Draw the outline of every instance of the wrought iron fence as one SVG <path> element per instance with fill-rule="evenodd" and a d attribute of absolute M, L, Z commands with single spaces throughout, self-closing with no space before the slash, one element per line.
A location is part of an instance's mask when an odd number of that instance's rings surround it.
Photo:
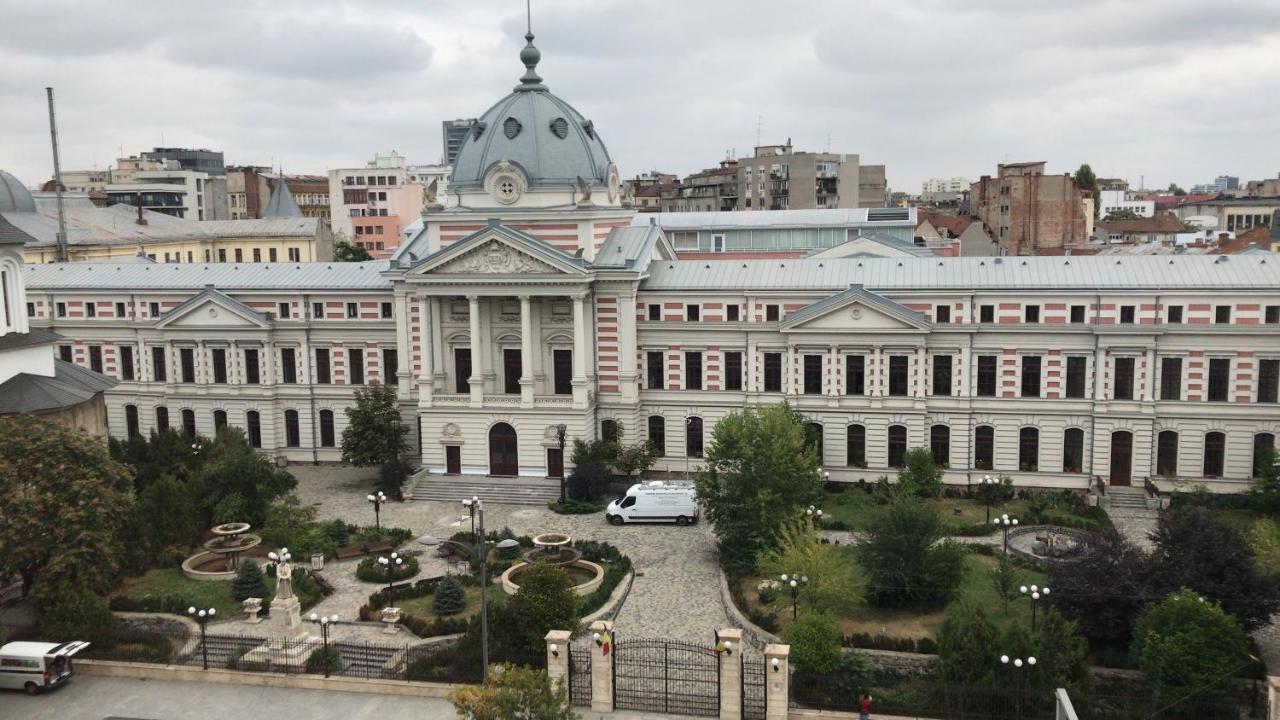
<path fill-rule="evenodd" d="M 720 695 L 719 658 L 712 648 L 693 643 L 669 640 L 637 638 L 615 639 L 613 667 L 615 703 L 616 708 L 700 716 L 718 716 Z"/>
<path fill-rule="evenodd" d="M 742 716 L 744 720 L 764 720 L 766 716 L 766 685 L 768 681 L 767 664 L 763 658 L 751 658 L 741 657 L 741 673 L 742 691 L 741 698 Z"/>
<path fill-rule="evenodd" d="M 590 706 L 592 701 L 592 688 L 590 644 L 570 645 L 568 658 L 569 670 L 569 693 L 572 704 L 580 706 Z"/>

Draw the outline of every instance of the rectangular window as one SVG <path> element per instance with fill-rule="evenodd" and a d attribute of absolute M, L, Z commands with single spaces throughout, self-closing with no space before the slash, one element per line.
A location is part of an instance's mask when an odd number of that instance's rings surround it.
<path fill-rule="evenodd" d="M 1069 356 L 1066 360 L 1066 371 L 1065 398 L 1080 399 L 1085 398 L 1086 386 L 1086 378 L 1087 358 L 1082 356 Z"/>
<path fill-rule="evenodd" d="M 1229 324 L 1231 321 L 1231 306 L 1223 305 L 1215 306 L 1215 324 Z"/>
<path fill-rule="evenodd" d="M 318 348 L 315 351 L 315 361 L 316 365 L 315 372 L 315 380 L 317 384 L 331 384 L 331 376 L 330 349 Z"/>
<path fill-rule="evenodd" d="M 243 262 L 243 250 L 239 248 L 235 248 L 234 253 L 235 262 L 239 263 Z"/>
<path fill-rule="evenodd" d="M 766 307 L 766 321 L 778 321 L 780 316 L 780 306 L 776 304 L 768 304 Z"/>
<path fill-rule="evenodd" d="M 1167 310 L 1167 323 L 1172 324 L 1181 324 L 1183 321 L 1183 310 L 1182 306 L 1170 306 Z"/>
<path fill-rule="evenodd" d="M 817 355 L 807 354 L 803 356 L 803 390 L 804 394 L 822 394 L 822 355 Z"/>
<path fill-rule="evenodd" d="M 391 319 L 393 316 L 393 304 L 390 302 L 382 302 L 380 305 L 380 316 L 384 319 Z"/>
<path fill-rule="evenodd" d="M 742 390 L 742 352 L 724 352 L 725 390 L 732 391 L 738 391 Z"/>
<path fill-rule="evenodd" d="M 300 447 L 300 437 L 299 416 L 297 411 L 293 410 L 288 410 L 284 412 L 286 443 L 287 447 Z"/>
<path fill-rule="evenodd" d="M 194 349 L 190 348 L 182 348 L 180 351 L 180 362 L 181 382 L 186 383 L 194 383 L 196 380 Z"/>
<path fill-rule="evenodd" d="M 661 304 L 652 303 L 647 305 L 647 319 L 650 321 L 661 321 Z"/>
<path fill-rule="evenodd" d="M 980 470 L 992 470 L 994 458 L 994 428 L 990 426 L 980 426 L 975 429 L 974 442 L 974 468 Z"/>
<path fill-rule="evenodd" d="M 393 348 L 385 348 L 381 350 L 382 360 L 382 374 L 383 382 L 387 384 L 393 384 L 398 382 L 398 350 Z"/>
<path fill-rule="evenodd" d="M 256 349 L 244 349 L 245 382 L 248 384 L 261 384 L 261 378 L 259 360 L 259 351 Z"/>
<path fill-rule="evenodd" d="M 981 305 L 979 309 L 979 322 L 984 323 L 995 323 L 994 309 L 994 305 L 987 304 L 985 305 Z"/>
<path fill-rule="evenodd" d="M 149 317 L 154 318 L 161 316 L 160 303 L 156 302 L 149 302 Z"/>
<path fill-rule="evenodd" d="M 279 319 L 289 319 L 291 314 L 291 307 L 289 302 L 280 302 L 278 305 L 278 310 L 277 314 Z"/>
<path fill-rule="evenodd" d="M 470 392 L 470 379 L 472 372 L 471 352 L 469 348 L 455 348 L 454 353 L 455 387 L 455 392 L 461 394 L 465 394 Z"/>
<path fill-rule="evenodd" d="M 507 394 L 520 394 L 521 390 L 519 382 L 522 374 L 522 350 L 506 348 L 502 350 L 503 370 L 503 391 Z"/>
<path fill-rule="evenodd" d="M 93 345 L 88 347 L 89 363 L 90 369 L 95 372 L 101 373 L 103 369 L 102 350 L 101 346 Z"/>
<path fill-rule="evenodd" d="M 364 357 L 363 349 L 353 348 L 349 348 L 347 352 L 349 384 L 358 385 L 365 384 Z"/>
<path fill-rule="evenodd" d="M 314 302 L 312 305 L 312 317 L 317 320 L 325 318 L 325 307 L 323 302 Z"/>
<path fill-rule="evenodd" d="M 126 304 L 123 302 L 115 302 L 115 314 L 117 318 L 126 318 Z"/>
<path fill-rule="evenodd" d="M 218 249 L 218 262 L 226 262 L 227 257 L 225 249 Z"/>
<path fill-rule="evenodd" d="M 131 381 L 135 379 L 134 350 L 132 346 L 120 346 L 120 360 L 121 358 L 120 376 L 122 380 Z"/>
<path fill-rule="evenodd" d="M 67 308 L 65 302 L 57 302 L 55 305 L 56 316 L 60 318 L 65 318 L 67 315 Z"/>
<path fill-rule="evenodd" d="M 1120 306 L 1120 324 L 1133 324 L 1135 321 L 1135 306 Z"/>
<path fill-rule="evenodd" d="M 700 306 L 695 304 L 686 305 L 686 321 L 695 322 L 700 320 Z"/>
<path fill-rule="evenodd" d="M 782 392 L 782 354 L 776 353 L 763 353 L 763 370 L 764 392 Z"/>
<path fill-rule="evenodd" d="M 554 394 L 563 395 L 572 395 L 573 354 L 571 350 L 553 350 L 553 370 Z"/>
<path fill-rule="evenodd" d="M 226 349 L 216 348 L 211 350 L 211 359 L 213 378 L 214 384 L 226 384 L 227 380 Z"/>
<path fill-rule="evenodd" d="M 865 427 L 861 425 L 850 425 L 847 429 L 847 466 L 861 468 L 866 468 Z"/>
<path fill-rule="evenodd" d="M 909 394 L 909 357 L 904 355 L 889 356 L 889 371 L 888 376 L 889 386 L 888 393 L 892 396 L 905 396 Z"/>
<path fill-rule="evenodd" d="M 277 248 L 268 248 L 268 260 L 273 263 L 277 261 Z"/>
<path fill-rule="evenodd" d="M 937 323 L 950 323 L 951 309 L 949 305 L 938 305 L 935 307 L 934 320 Z"/>
<path fill-rule="evenodd" d="M 978 357 L 977 366 L 977 395 L 985 397 L 995 397 L 997 393 L 997 366 L 998 360 L 997 356 L 984 355 Z"/>
<path fill-rule="evenodd" d="M 1024 322 L 1029 323 L 1040 323 L 1040 307 L 1037 305 L 1028 305 L 1024 307 Z"/>
<path fill-rule="evenodd" d="M 1160 390 L 1160 400 L 1176 401 L 1181 399 L 1182 368 L 1182 359 L 1175 357 L 1162 358 L 1161 365 Z"/>
<path fill-rule="evenodd" d="M 354 302 L 349 302 L 345 304 L 346 312 L 346 317 L 349 319 L 354 319 L 358 318 L 358 304 Z"/>
<path fill-rule="evenodd" d="M 153 380 L 157 382 L 167 382 L 167 377 L 166 360 L 164 347 L 152 347 L 152 356 Z"/>
<path fill-rule="evenodd" d="M 1134 389 L 1134 377 L 1135 359 L 1130 357 L 1117 357 L 1114 362 L 1113 393 L 1113 399 L 1120 400 L 1132 400 Z"/>
<path fill-rule="evenodd" d="M 1082 324 L 1086 322 L 1085 311 L 1086 313 L 1086 306 L 1082 305 L 1072 305 L 1070 308 L 1070 322 L 1074 324 Z"/>
<path fill-rule="evenodd" d="M 280 358 L 282 383 L 287 384 L 297 384 L 297 373 L 296 354 L 294 348 L 282 348 Z"/>
<path fill-rule="evenodd" d="M 853 395 L 865 395 L 865 356 L 859 355 L 850 355 L 846 357 L 846 394 Z"/>
<path fill-rule="evenodd" d="M 702 352 L 684 352 L 684 388 L 692 390 L 701 390 L 703 386 L 702 367 Z"/>
<path fill-rule="evenodd" d="M 736 304 L 726 305 L 726 321 L 733 322 L 739 321 L 740 306 Z"/>
<path fill-rule="evenodd" d="M 950 396 L 952 392 L 952 370 L 953 358 L 949 355 L 934 355 L 933 360 L 932 394 L 936 396 Z"/>
<path fill-rule="evenodd" d="M 1223 358 L 1209 360 L 1208 401 L 1228 401 L 1229 384 L 1230 360 Z"/>
<path fill-rule="evenodd" d="M 1280 305 L 1269 305 L 1265 307 L 1264 323 L 1268 324 L 1280 324 Z"/>
<path fill-rule="evenodd" d="M 1023 356 L 1022 361 L 1021 384 L 1021 396 L 1026 397 L 1039 397 L 1041 381 L 1041 358 L 1037 356 Z"/>
<path fill-rule="evenodd" d="M 86 302 L 85 305 L 86 317 L 91 318 L 96 318 L 96 302 Z"/>
<path fill-rule="evenodd" d="M 665 455 L 665 419 L 661 416 L 650 416 L 647 423 L 648 427 L 648 440 L 653 446 L 657 456 L 661 457 Z"/>
<path fill-rule="evenodd" d="M 663 389 L 665 386 L 665 357 L 663 352 L 659 351 L 647 351 L 646 357 L 647 389 Z"/>
<path fill-rule="evenodd" d="M 336 443 L 334 423 L 334 413 L 330 410 L 321 410 L 319 414 L 320 434 L 320 445 L 323 447 L 334 447 Z"/>
<path fill-rule="evenodd" d="M 261 262 L 261 250 L 255 247 L 252 251 L 253 262 L 257 263 Z"/>
<path fill-rule="evenodd" d="M 73 349 L 71 345 L 61 345 L 59 348 L 59 355 L 61 360 L 68 363 L 73 362 Z"/>
<path fill-rule="evenodd" d="M 1278 378 L 1280 380 L 1280 360 L 1272 359 L 1262 359 L 1259 364 L 1259 370 L 1257 394 L 1257 403 L 1277 403 Z"/>

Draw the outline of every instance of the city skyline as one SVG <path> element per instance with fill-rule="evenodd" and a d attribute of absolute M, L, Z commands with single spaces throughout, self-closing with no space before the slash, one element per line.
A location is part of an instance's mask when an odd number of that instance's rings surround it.
<path fill-rule="evenodd" d="M 887 8 L 802 4 L 783 16 L 764 3 L 699 3 L 672 17 L 651 7 L 567 1 L 534 3 L 532 23 L 544 56 L 540 69 L 552 90 L 571 97 L 598 126 L 624 177 L 655 168 L 683 175 L 714 164 L 729 153 L 746 157 L 754 144 L 792 141 L 798 150 L 859 153 L 865 163 L 885 164 L 891 189 L 915 193 L 928 177 L 994 174 L 996 163 L 1045 159 L 1049 173 L 1070 172 L 1086 161 L 1100 175 L 1161 188 L 1173 181 L 1185 187 L 1228 173 L 1246 179 L 1274 177 L 1279 162 L 1255 150 L 1280 127 L 1280 93 L 1266 92 L 1280 66 L 1280 6 L 1248 0 L 1209 6 L 1186 2 L 1112 4 L 1095 1 L 1029 11 L 1001 0 L 968 4 L 962 9 L 927 0 Z M 22 5 L 3 1 L 0 12 L 15 20 L 0 32 L 0 101 L 9 135 L 0 165 L 33 186 L 52 175 L 43 87 L 57 91 L 63 167 L 109 167 L 118 153 L 133 154 L 162 144 L 223 149 L 229 163 L 282 165 L 287 172 L 320 172 L 394 149 L 421 163 L 440 157 L 440 121 L 482 113 L 496 90 L 515 83 L 519 68 L 515 53 L 526 26 L 522 2 L 455 3 L 304 6 L 291 2 L 239 10 L 140 4 L 129 14 L 65 3 Z"/>

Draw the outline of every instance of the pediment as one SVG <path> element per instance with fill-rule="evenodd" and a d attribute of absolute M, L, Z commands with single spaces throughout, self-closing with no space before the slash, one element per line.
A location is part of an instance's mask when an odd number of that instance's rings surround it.
<path fill-rule="evenodd" d="M 780 329 L 784 331 L 840 331 L 857 330 L 880 331 L 907 330 L 927 330 L 931 325 L 924 316 L 897 303 L 865 290 L 860 286 L 855 286 L 788 315 L 784 320 Z"/>
<path fill-rule="evenodd" d="M 496 223 L 481 230 L 425 258 L 407 274 L 414 275 L 543 275 L 547 276 L 566 275 L 582 275 L 587 272 L 580 261 L 533 237 Z"/>
<path fill-rule="evenodd" d="M 266 328 L 270 324 L 264 315 L 215 290 L 207 290 L 167 313 L 156 323 L 156 327 L 179 328 L 217 327 L 222 328 Z"/>
<path fill-rule="evenodd" d="M 459 256 L 433 268 L 429 272 L 433 274 L 467 274 L 471 275 L 488 274 L 562 274 L 563 271 L 524 252 L 496 238 L 492 238 L 477 247 Z"/>

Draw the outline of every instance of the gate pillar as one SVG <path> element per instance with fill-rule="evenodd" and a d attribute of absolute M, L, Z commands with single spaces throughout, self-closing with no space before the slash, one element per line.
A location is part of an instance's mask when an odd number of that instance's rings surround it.
<path fill-rule="evenodd" d="M 787 720 L 789 711 L 789 645 L 781 644 L 768 644 L 765 648 L 765 663 L 766 685 L 765 689 L 766 707 L 766 720 Z"/>
<path fill-rule="evenodd" d="M 724 651 L 719 653 L 719 690 L 720 694 L 719 707 L 719 719 L 724 720 L 742 720 L 742 650 L 742 630 L 736 628 L 720 629 L 717 636 Z"/>
<path fill-rule="evenodd" d="M 611 713 L 614 709 L 614 681 L 613 664 L 616 651 L 613 640 L 614 622 L 601 620 L 592 623 L 590 627 L 591 637 L 591 678 L 592 688 L 591 711 L 599 713 Z"/>
<path fill-rule="evenodd" d="M 554 687 L 558 681 L 563 681 L 567 691 L 569 683 L 569 665 L 571 633 L 567 631 L 553 630 L 545 635 L 546 647 L 546 663 L 548 677 Z"/>

